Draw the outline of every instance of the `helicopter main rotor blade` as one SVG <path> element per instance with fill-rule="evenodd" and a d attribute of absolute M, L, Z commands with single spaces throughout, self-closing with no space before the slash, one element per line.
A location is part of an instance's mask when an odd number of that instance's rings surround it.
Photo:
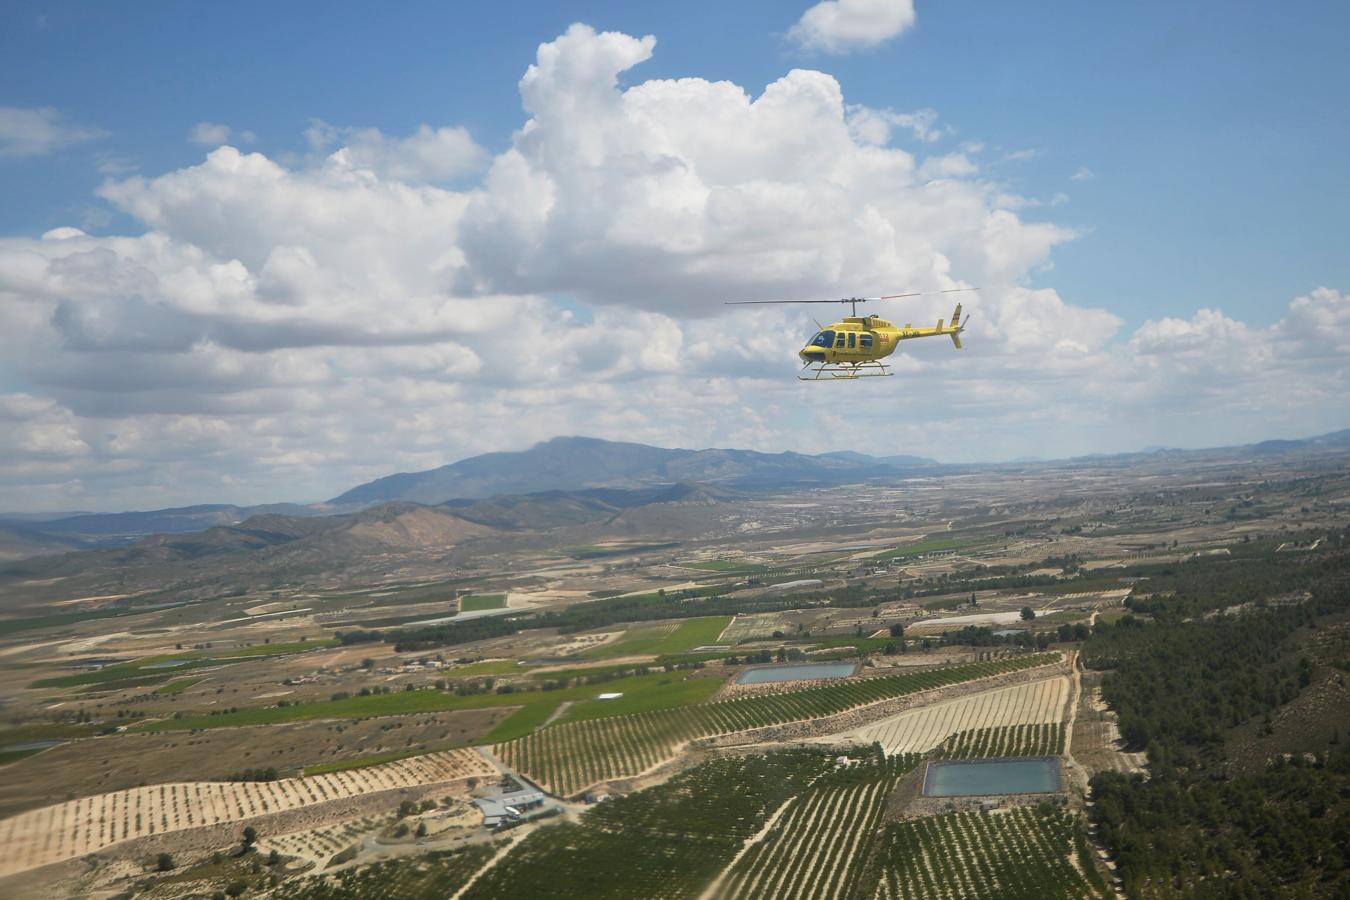
<path fill-rule="evenodd" d="M 885 295 L 870 297 L 857 297 L 811 300 L 761 300 L 739 301 L 724 301 L 724 305 L 798 304 L 841 303 L 845 304 L 943 294 L 956 292 L 977 291 L 977 287 L 915 292 L 909 292 L 892 295 Z"/>

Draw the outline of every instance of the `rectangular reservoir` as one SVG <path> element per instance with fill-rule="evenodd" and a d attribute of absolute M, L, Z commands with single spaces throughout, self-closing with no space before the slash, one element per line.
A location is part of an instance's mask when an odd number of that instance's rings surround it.
<path fill-rule="evenodd" d="M 923 792 L 925 796 L 966 796 L 1057 792 L 1061 785 L 1059 762 L 1054 756 L 1011 759 L 929 762 L 925 776 Z"/>
<path fill-rule="evenodd" d="M 748 669 L 737 678 L 737 684 L 760 684 L 849 677 L 855 673 L 858 667 L 857 663 L 810 663 L 804 664 L 759 667 Z"/>

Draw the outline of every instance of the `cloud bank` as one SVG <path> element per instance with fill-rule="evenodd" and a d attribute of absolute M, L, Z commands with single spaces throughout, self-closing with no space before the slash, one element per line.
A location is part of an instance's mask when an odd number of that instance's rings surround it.
<path fill-rule="evenodd" d="M 492 155 L 459 125 L 424 125 L 408 136 L 316 122 L 307 134 L 315 154 L 292 164 L 225 144 L 195 165 L 149 177 L 109 178 L 97 192 L 106 204 L 140 224 L 139 233 L 95 237 L 74 228 L 0 240 L 0 351 L 11 390 L 0 395 L 0 509 L 129 508 L 192 502 L 324 499 L 364 479 L 575 432 L 668 445 L 922 453 L 953 461 L 1086 452 L 1155 444 L 1195 445 L 1325 430 L 1345 425 L 1350 297 L 1325 287 L 1296 298 L 1270 326 L 1249 326 L 1213 309 L 1147 323 L 1130 335 L 1115 312 L 1077 305 L 1034 283 L 1074 230 L 1018 215 L 1024 205 L 984 170 L 978 146 L 944 149 L 936 112 L 875 110 L 847 103 L 835 78 L 796 68 L 758 92 L 697 78 L 632 82 L 632 71 L 655 53 L 655 40 L 576 26 L 542 46 L 519 82 L 524 118 L 508 147 Z M 815 297 L 973 286 L 967 351 L 922 341 L 895 359 L 898 377 L 848 385 L 800 385 L 794 352 L 815 327 L 797 307 L 725 308 L 723 300 Z M 876 311 L 924 324 L 951 313 L 926 300 Z"/>

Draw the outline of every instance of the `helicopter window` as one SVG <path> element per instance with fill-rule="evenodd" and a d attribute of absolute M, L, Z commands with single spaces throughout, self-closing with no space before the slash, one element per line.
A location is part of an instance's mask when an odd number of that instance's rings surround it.
<path fill-rule="evenodd" d="M 835 346 L 837 349 L 841 349 L 845 347 L 845 343 L 846 339 L 844 333 L 840 333 L 836 335 Z"/>
<path fill-rule="evenodd" d="M 857 335 L 851 332 L 848 336 L 848 349 L 855 349 L 857 341 Z"/>
<path fill-rule="evenodd" d="M 818 333 L 810 342 L 810 346 L 815 346 L 828 348 L 832 346 L 834 339 L 834 332 L 826 330 Z"/>
<path fill-rule="evenodd" d="M 859 345 L 861 349 L 871 349 L 873 345 L 873 336 L 869 334 L 859 335 Z"/>

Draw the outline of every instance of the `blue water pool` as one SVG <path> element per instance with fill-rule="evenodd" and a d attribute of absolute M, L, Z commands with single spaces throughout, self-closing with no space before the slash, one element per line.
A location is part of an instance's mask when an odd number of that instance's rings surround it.
<path fill-rule="evenodd" d="M 747 669 L 737 679 L 738 684 L 759 684 L 848 677 L 857 671 L 857 663 L 809 663 L 800 664 L 758 667 Z"/>
<path fill-rule="evenodd" d="M 1053 757 L 968 761 L 946 761 L 929 763 L 925 777 L 923 792 L 926 796 L 960 796 L 1056 792 L 1060 789 L 1059 761 Z"/>

